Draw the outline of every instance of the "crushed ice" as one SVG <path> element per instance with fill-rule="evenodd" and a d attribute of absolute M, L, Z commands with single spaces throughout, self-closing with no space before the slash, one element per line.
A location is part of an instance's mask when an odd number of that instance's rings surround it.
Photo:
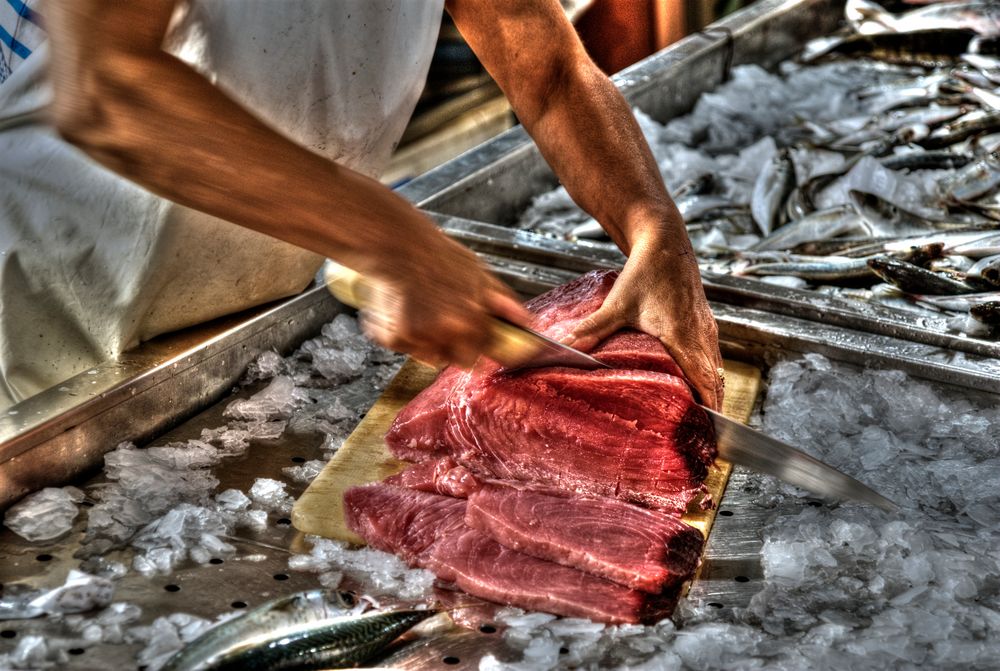
<path fill-rule="evenodd" d="M 783 669 L 899 669 L 917 666 L 988 668 L 1000 653 L 1000 502 L 1000 409 L 994 398 L 913 379 L 897 371 L 859 370 L 814 355 L 779 363 L 770 370 L 768 395 L 758 420 L 765 431 L 796 444 L 871 485 L 905 507 L 895 517 L 861 505 L 787 506 L 805 497 L 801 491 L 760 477 L 756 505 L 771 514 L 763 528 L 762 587 L 747 608 L 718 610 L 698 601 L 682 601 L 676 619 L 651 626 L 611 626 L 508 609 L 498 617 L 515 661 L 484 657 L 481 669 L 627 668 L 632 669 L 778 668 Z M 86 581 L 112 586 L 129 568 L 147 575 L 168 572 L 183 560 L 202 562 L 234 551 L 225 539 L 241 528 L 267 525 L 269 511 L 284 512 L 290 501 L 285 482 L 260 478 L 249 488 L 220 490 L 211 469 L 223 459 L 244 452 L 251 441 L 297 423 L 323 431 L 326 456 L 332 455 L 391 375 L 399 358 L 386 357 L 387 365 L 369 359 L 358 379 L 342 383 L 342 370 L 332 378 L 308 369 L 317 347 L 333 347 L 327 333 L 278 365 L 269 352 L 257 370 L 278 373 L 259 394 L 257 406 L 240 405 L 240 418 L 186 443 L 142 450 L 126 443 L 106 456 L 108 483 L 88 488 L 97 504 L 88 511 Z M 141 643 L 140 662 L 154 669 L 211 623 L 181 612 L 143 624 L 139 608 L 123 602 L 75 616 L 70 606 L 49 617 L 69 627 L 67 637 L 22 636 L 0 659 L 3 668 L 58 668 L 66 663 L 68 649 L 101 643 Z M 289 569 L 316 574 L 318 584 L 333 588 L 346 577 L 363 583 L 370 592 L 408 599 L 426 598 L 434 580 L 431 572 L 409 569 L 396 557 L 366 548 L 352 550 L 342 543 L 315 538 L 310 552 L 289 557 Z M 133 549 L 132 567 L 102 558 L 102 549 L 125 546 Z M 44 595 L 5 587 L 6 604 L 24 606 Z M 322 464 L 307 462 L 285 474 L 291 479 L 313 478 Z M 111 599 L 99 589 L 92 605 L 77 601 L 77 608 L 99 607 Z"/>
<path fill-rule="evenodd" d="M 401 365 L 403 356 L 373 346 L 361 333 L 353 316 L 340 315 L 287 358 L 270 351 L 262 353 L 249 367 L 243 384 L 265 384 L 256 394 L 230 402 L 225 411 L 226 425 L 204 430 L 198 439 L 141 449 L 126 442 L 105 455 L 105 482 L 89 486 L 86 493 L 72 487 L 44 489 L 26 498 L 8 510 L 3 523 L 29 541 L 47 541 L 61 537 L 72 528 L 79 515 L 78 503 L 89 497 L 95 504 L 86 511 L 86 525 L 79 572 L 74 571 L 65 585 L 46 591 L 13 584 L 4 585 L 0 616 L 23 618 L 45 615 L 69 631 L 67 638 L 21 635 L 13 649 L 0 655 L 0 668 L 60 668 L 69 662 L 67 650 L 97 644 L 140 643 L 143 647 L 137 661 L 152 670 L 160 667 L 174 652 L 201 633 L 212 622 L 181 612 L 139 626 L 142 610 L 128 603 L 111 603 L 115 582 L 132 570 L 146 576 L 169 574 L 185 561 L 206 564 L 211 558 L 232 556 L 237 550 L 227 541 L 244 530 L 264 530 L 270 515 L 287 516 L 294 501 L 284 482 L 260 477 L 245 491 L 234 489 L 217 491 L 219 483 L 212 470 L 223 460 L 244 455 L 252 443 L 279 439 L 287 430 L 320 432 L 322 457 L 285 469 L 288 481 L 303 484 L 312 480 L 341 445 Z M 317 581 L 324 586 L 336 587 L 344 574 L 372 578 L 379 593 L 416 597 L 428 591 L 432 574 L 411 570 L 393 557 L 391 562 L 369 550 L 332 549 L 321 544 L 304 557 L 323 564 Z M 105 558 L 105 553 L 124 548 L 132 550 L 131 566 Z"/>
<path fill-rule="evenodd" d="M 914 379 L 898 371 L 862 370 L 813 355 L 776 364 L 770 371 L 767 396 L 759 420 L 764 431 L 793 444 L 860 479 L 903 506 L 902 512 L 893 516 L 864 505 L 789 505 L 808 500 L 803 492 L 770 478 L 758 477 L 755 507 L 770 514 L 763 528 L 762 587 L 746 608 L 718 609 L 691 599 L 680 603 L 677 629 L 669 621 L 650 627 L 561 628 L 569 621 L 513 611 L 499 620 L 506 625 L 505 639 L 523 658 L 508 663 L 490 655 L 480 665 L 481 670 L 578 668 L 679 669 L 831 669 L 994 668 L 1000 652 L 1000 503 L 1000 398 Z"/>

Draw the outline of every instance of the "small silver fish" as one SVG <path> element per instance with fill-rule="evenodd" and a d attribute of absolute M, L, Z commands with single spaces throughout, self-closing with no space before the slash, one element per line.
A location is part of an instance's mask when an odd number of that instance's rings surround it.
<path fill-rule="evenodd" d="M 867 0 L 848 0 L 845 10 L 846 19 L 856 31 L 864 35 L 874 35 L 886 33 L 903 33 L 932 30 L 969 30 L 986 37 L 1000 36 L 1000 8 L 993 0 L 975 0 L 963 2 L 948 2 L 929 5 L 900 14 L 891 14 L 879 5 Z"/>
<path fill-rule="evenodd" d="M 925 138 L 920 141 L 921 145 L 928 149 L 936 149 L 950 146 L 973 135 L 985 132 L 990 132 L 1000 129 L 1000 111 L 995 110 L 988 112 L 973 112 L 941 126 L 933 131 Z"/>
<path fill-rule="evenodd" d="M 872 231 L 852 205 L 847 204 L 816 212 L 779 228 L 763 239 L 752 248 L 756 250 L 788 250 L 800 244 L 834 238 L 848 234 L 868 234 Z"/>
<path fill-rule="evenodd" d="M 161 671 L 307 670 L 359 665 L 376 655 L 402 634 L 420 622 L 438 614 L 435 610 L 398 610 L 361 612 L 361 608 L 349 593 L 324 590 L 312 590 L 277 599 L 210 629 L 169 660 Z"/>
<path fill-rule="evenodd" d="M 1000 301 L 1000 292 L 983 292 L 961 295 L 937 295 L 913 294 L 912 298 L 921 303 L 942 310 L 960 313 L 968 313 L 976 305 L 993 301 Z"/>
<path fill-rule="evenodd" d="M 785 202 L 795 187 L 795 170 L 790 151 L 781 148 L 768 163 L 755 182 L 751 200 L 751 212 L 755 222 L 763 235 L 767 235 L 780 224 Z"/>
<path fill-rule="evenodd" d="M 933 295 L 973 293 L 974 288 L 963 282 L 941 273 L 937 273 L 908 262 L 888 256 L 878 256 L 867 259 L 867 264 L 876 275 L 906 292 L 914 294 L 929 294 Z"/>
<path fill-rule="evenodd" d="M 974 259 L 979 259 L 1000 254 L 1000 233 L 995 232 L 987 234 L 981 232 L 977 235 L 967 234 L 973 237 L 967 237 L 963 240 L 956 237 L 952 245 L 945 245 L 945 254 L 957 254 L 967 256 Z"/>
<path fill-rule="evenodd" d="M 803 257 L 796 260 L 756 264 L 743 268 L 740 274 L 746 275 L 769 276 L 787 276 L 798 277 L 813 283 L 822 282 L 839 282 L 871 277 L 873 273 L 867 263 L 867 259 L 862 259 L 834 256 L 827 257 Z"/>
<path fill-rule="evenodd" d="M 880 159 L 880 163 L 885 167 L 892 170 L 954 169 L 963 167 L 972 161 L 970 156 L 950 151 L 937 150 L 933 151 L 914 151 L 888 156 Z"/>
<path fill-rule="evenodd" d="M 959 170 L 948 182 L 946 188 L 946 194 L 953 202 L 962 203 L 972 201 L 993 191 L 1000 187 L 1000 152 L 994 152 L 988 156 Z"/>
<path fill-rule="evenodd" d="M 706 218 L 714 217 L 726 212 L 737 212 L 744 211 L 745 207 L 723 197 L 709 195 L 691 194 L 676 200 L 676 204 L 681 215 L 685 222 L 691 222 Z"/>

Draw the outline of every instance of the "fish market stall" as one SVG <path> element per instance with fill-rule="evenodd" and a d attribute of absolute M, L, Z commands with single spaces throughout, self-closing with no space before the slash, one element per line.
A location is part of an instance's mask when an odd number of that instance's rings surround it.
<path fill-rule="evenodd" d="M 1000 567 L 997 563 L 996 442 L 1000 423 L 995 392 L 1000 373 L 991 340 L 955 333 L 879 305 L 861 311 L 841 299 L 723 274 L 727 267 L 705 268 L 726 356 L 764 368 L 765 387 L 750 422 L 867 483 L 901 505 L 900 513 L 818 500 L 794 488 L 737 467 L 720 502 L 695 581 L 671 618 L 652 625 L 602 623 L 510 608 L 453 610 L 457 630 L 442 617 L 428 618 L 402 642 L 376 641 L 372 662 L 390 668 L 554 669 L 559 668 L 991 668 L 999 651 Z M 7 417 L 1 455 L 5 504 L 90 465 L 101 471 L 73 486 L 44 489 L 8 508 L 0 538 L 0 668 L 161 668 L 187 643 L 195 656 L 208 650 L 202 635 L 215 621 L 224 645 L 237 646 L 266 626 L 263 611 L 253 611 L 242 633 L 233 617 L 290 594 L 321 587 L 357 591 L 362 601 L 305 599 L 291 604 L 294 613 L 337 612 L 356 622 L 364 613 L 398 605 L 444 604 L 430 571 L 409 568 L 394 555 L 299 533 L 292 525 L 292 506 L 359 425 L 404 361 L 364 340 L 351 313 L 319 288 L 238 323 L 218 324 L 192 341 L 149 346 L 129 362 L 96 368 Z M 406 187 L 407 196 L 433 211 L 449 233 L 468 244 L 524 295 L 538 294 L 592 269 L 614 269 L 622 259 L 599 241 L 569 240 L 511 226 L 533 200 L 553 187 L 531 146 L 515 131 Z M 837 3 L 763 2 L 623 73 L 616 79 L 631 100 L 662 122 L 691 110 L 696 96 L 722 82 L 736 65 L 755 61 L 771 69 L 813 37 L 831 32 L 843 14 Z M 664 70 L 691 78 L 663 97 Z M 776 146 L 757 146 L 757 154 L 781 155 Z"/>

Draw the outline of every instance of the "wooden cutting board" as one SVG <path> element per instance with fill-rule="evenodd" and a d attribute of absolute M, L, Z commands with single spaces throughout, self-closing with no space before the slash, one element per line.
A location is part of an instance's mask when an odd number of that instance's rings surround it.
<path fill-rule="evenodd" d="M 295 504 L 292 514 L 293 525 L 302 532 L 363 545 L 364 541 L 346 527 L 343 511 L 343 494 L 349 487 L 378 481 L 404 470 L 408 464 L 393 458 L 384 442 L 383 437 L 397 414 L 411 399 L 435 379 L 437 371 L 410 359 L 403 366 L 378 400 L 331 460 Z M 726 360 L 724 364 L 726 372 L 726 392 L 723 411 L 728 417 L 744 423 L 748 421 L 760 388 L 761 374 L 759 369 L 744 363 Z M 705 483 L 716 503 L 721 501 L 731 470 L 731 464 L 717 459 Z M 709 510 L 689 512 L 683 518 L 685 522 L 700 529 L 706 539 L 714 519 L 716 507 Z"/>

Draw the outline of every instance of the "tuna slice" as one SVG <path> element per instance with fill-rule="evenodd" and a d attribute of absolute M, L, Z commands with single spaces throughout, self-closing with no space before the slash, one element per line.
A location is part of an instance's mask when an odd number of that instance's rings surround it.
<path fill-rule="evenodd" d="M 507 373 L 487 361 L 471 373 L 450 368 L 402 410 L 385 438 L 392 452 L 399 458 L 415 461 L 447 455 L 480 476 L 529 482 L 572 492 L 613 497 L 677 513 L 703 491 L 702 484 L 715 453 L 712 429 L 706 413 L 697 405 L 677 365 L 656 338 L 636 331 L 622 331 L 605 340 L 592 354 L 617 368 L 613 370 L 584 371 L 576 369 L 550 368 Z M 591 272 L 528 303 L 536 315 L 535 328 L 559 339 L 600 306 L 615 280 L 615 272 Z"/>
<path fill-rule="evenodd" d="M 668 515 L 612 499 L 604 498 L 558 497 L 504 486 L 486 485 L 468 499 L 465 523 L 508 547 L 536 557 L 579 569 L 631 588 L 655 594 L 680 583 L 692 575 L 699 561 L 703 538 L 699 531 Z"/>
<path fill-rule="evenodd" d="M 692 575 L 699 561 L 703 540 L 700 532 L 668 514 L 605 497 L 585 497 L 548 490 L 540 491 L 522 484 L 493 480 L 482 482 L 467 469 L 448 458 L 420 462 L 384 482 L 422 491 L 469 499 L 464 522 L 508 548 L 584 571 L 635 589 L 655 593 L 681 582 Z"/>
<path fill-rule="evenodd" d="M 466 504 L 465 500 L 383 484 L 350 488 L 345 494 L 345 509 L 348 526 L 375 547 L 396 553 L 411 565 L 429 569 L 443 580 L 454 583 L 465 592 L 488 600 L 529 609 L 611 623 L 631 623 L 658 619 L 671 611 L 676 601 L 676 593 L 654 595 L 634 590 L 579 570 L 536 558 L 506 547 L 464 523 Z"/>

